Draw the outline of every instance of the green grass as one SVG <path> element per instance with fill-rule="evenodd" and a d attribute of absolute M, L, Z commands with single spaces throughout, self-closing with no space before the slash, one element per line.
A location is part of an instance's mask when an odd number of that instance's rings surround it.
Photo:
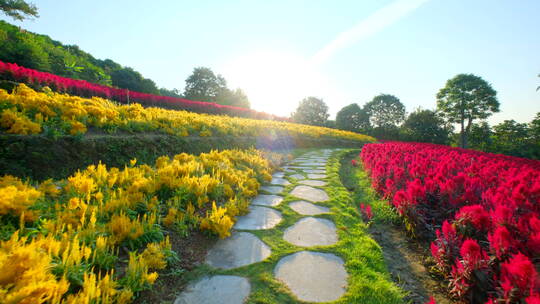
<path fill-rule="evenodd" d="M 203 265 L 190 274 L 190 279 L 197 279 L 204 275 L 224 274 L 241 276 L 249 279 L 253 289 L 247 303 L 302 303 L 292 295 L 284 284 L 274 278 L 273 271 L 278 261 L 282 258 L 293 253 L 304 250 L 332 253 L 340 257 L 345 261 L 345 265 L 348 275 L 348 287 L 345 295 L 334 303 L 382 303 L 386 304 L 403 303 L 404 292 L 396 285 L 392 281 L 388 272 L 379 245 L 366 233 L 367 225 L 361 220 L 357 206 L 357 200 L 351 196 L 340 180 L 340 159 L 346 155 L 351 154 L 351 150 L 342 150 L 333 153 L 326 165 L 328 185 L 320 188 L 325 190 L 330 197 L 329 201 L 318 204 L 331 208 L 331 213 L 319 216 L 333 221 L 338 229 L 339 241 L 336 245 L 312 247 L 308 249 L 290 244 L 283 240 L 283 231 L 303 217 L 295 212 L 287 204 L 298 199 L 287 194 L 283 202 L 278 206 L 274 208 L 282 213 L 283 220 L 276 228 L 268 230 L 248 231 L 256 235 L 272 248 L 272 253 L 270 257 L 262 262 L 231 270 L 219 270 Z M 293 183 L 285 188 L 284 193 L 290 192 L 297 184 Z M 301 153 L 295 152 L 295 156 Z"/>
<path fill-rule="evenodd" d="M 352 194 L 353 200 L 358 203 L 363 203 L 371 206 L 374 216 L 373 221 L 377 223 L 387 223 L 400 224 L 401 222 L 399 215 L 388 202 L 387 200 L 380 198 L 371 185 L 371 180 L 368 175 L 368 174 L 362 167 L 361 162 L 358 156 L 359 152 L 355 149 L 344 154 L 341 160 L 341 172 L 343 184 Z M 356 159 L 359 165 L 357 168 L 350 165 L 352 159 Z"/>

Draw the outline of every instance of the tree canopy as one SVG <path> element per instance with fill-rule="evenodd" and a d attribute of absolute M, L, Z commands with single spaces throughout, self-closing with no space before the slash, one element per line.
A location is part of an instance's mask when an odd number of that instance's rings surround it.
<path fill-rule="evenodd" d="M 381 94 L 374 97 L 371 101 L 364 105 L 364 109 L 369 117 L 370 122 L 372 126 L 377 127 L 389 127 L 391 128 L 397 126 L 404 121 L 405 117 L 405 107 L 398 98 L 392 95 L 386 94 Z"/>
<path fill-rule="evenodd" d="M 442 144 L 449 144 L 449 136 L 452 130 L 446 125 L 444 120 L 435 112 L 427 109 L 417 109 L 417 110 L 409 114 L 402 127 L 404 139 L 417 142 L 424 142 Z"/>
<path fill-rule="evenodd" d="M 337 113 L 336 118 L 336 127 L 339 129 L 351 131 L 356 132 L 365 132 L 369 129 L 370 125 L 369 121 L 369 117 L 366 112 L 361 109 L 358 104 L 354 103 L 344 107 Z"/>
<path fill-rule="evenodd" d="M 186 83 L 184 93 L 185 98 L 200 101 L 213 102 L 217 102 L 218 97 L 223 91 L 227 89 L 227 84 L 225 79 L 220 75 L 215 75 L 213 71 L 209 68 L 203 67 L 196 67 L 191 75 L 186 79 Z"/>
<path fill-rule="evenodd" d="M 35 17 L 39 17 L 38 10 L 36 6 L 32 3 L 27 2 L 23 0 L 0 0 L 0 11 L 4 12 L 8 16 L 20 21 L 21 21 L 27 18 Z"/>
<path fill-rule="evenodd" d="M 329 115 L 328 112 L 328 107 L 323 100 L 315 97 L 305 97 L 299 104 L 295 112 L 291 116 L 292 120 L 298 123 L 313 125 L 318 126 L 326 126 Z"/>
<path fill-rule="evenodd" d="M 437 95 L 437 108 L 450 123 L 459 123 L 461 126 L 461 138 L 460 147 L 467 148 L 467 137 L 470 131 L 473 121 L 477 119 L 486 119 L 494 113 L 499 111 L 499 103 L 496 97 L 496 92 L 491 85 L 481 78 L 472 74 L 460 74 L 447 81 L 445 87 L 440 90 Z"/>
<path fill-rule="evenodd" d="M 227 87 L 227 83 L 224 77 L 218 74 L 216 75 L 210 68 L 204 67 L 196 67 L 191 75 L 186 80 L 186 84 L 183 96 L 188 99 L 200 101 L 213 102 L 220 104 L 248 108 L 250 107 L 250 103 L 246 94 L 240 89 L 231 90 Z"/>
<path fill-rule="evenodd" d="M 490 151 L 492 144 L 492 131 L 490 125 L 486 121 L 482 121 L 478 123 L 473 123 L 470 129 L 470 132 L 468 136 L 468 141 L 470 148 L 483 151 Z"/>

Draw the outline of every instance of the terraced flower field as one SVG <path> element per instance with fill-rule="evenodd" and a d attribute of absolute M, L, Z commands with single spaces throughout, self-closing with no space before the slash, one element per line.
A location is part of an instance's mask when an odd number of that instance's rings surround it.
<path fill-rule="evenodd" d="M 185 111 L 167 110 L 160 108 L 144 108 L 139 104 L 121 105 L 102 98 L 84 98 L 51 92 L 37 92 L 21 83 L 18 88 L 12 93 L 0 89 L 0 126 L 4 132 L 12 134 L 44 134 L 53 136 L 66 135 L 83 135 L 91 127 L 110 133 L 120 130 L 137 133 L 150 132 L 155 132 L 183 137 L 190 136 L 260 136 L 264 134 L 273 138 L 331 138 L 355 141 L 362 143 L 376 141 L 372 137 L 352 132 L 314 126 L 267 120 L 261 120 L 194 113 Z"/>

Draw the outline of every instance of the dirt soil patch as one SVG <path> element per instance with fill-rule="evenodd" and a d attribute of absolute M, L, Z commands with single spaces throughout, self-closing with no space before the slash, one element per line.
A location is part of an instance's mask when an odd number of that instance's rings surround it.
<path fill-rule="evenodd" d="M 402 228 L 389 224 L 375 224 L 370 227 L 369 231 L 371 235 L 377 242 L 381 246 L 388 269 L 391 274 L 393 279 L 398 285 L 409 293 L 405 300 L 409 302 L 422 304 L 428 302 L 430 296 L 433 296 L 438 304 L 447 304 L 456 303 L 449 299 L 440 280 L 431 276 L 428 270 L 426 259 L 429 255 L 428 249 L 428 244 L 422 244 L 418 241 L 412 240 L 405 234 Z"/>
<path fill-rule="evenodd" d="M 178 255 L 180 262 L 159 272 L 159 276 L 152 289 L 141 292 L 134 303 L 173 303 L 176 298 L 184 288 L 189 280 L 186 278 L 185 274 L 193 270 L 199 265 L 203 263 L 208 251 L 218 240 L 216 237 L 210 237 L 206 234 L 200 231 L 194 230 L 186 237 L 182 236 L 177 233 L 171 232 L 169 235 L 172 248 Z"/>

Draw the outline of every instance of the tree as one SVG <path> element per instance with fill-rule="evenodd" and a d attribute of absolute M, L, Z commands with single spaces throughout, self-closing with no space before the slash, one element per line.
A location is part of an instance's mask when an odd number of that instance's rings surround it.
<path fill-rule="evenodd" d="M 37 8 L 34 4 L 21 0 L 0 0 L 0 10 L 4 12 L 8 16 L 20 21 L 24 20 L 25 18 L 34 17 L 39 17 Z"/>
<path fill-rule="evenodd" d="M 220 75 L 215 75 L 211 69 L 204 67 L 196 67 L 193 72 L 186 80 L 186 84 L 184 92 L 184 97 L 193 100 L 211 102 L 217 102 L 219 94 L 223 95 L 227 88 L 226 80 Z"/>
<path fill-rule="evenodd" d="M 355 132 L 366 132 L 370 129 L 369 117 L 366 112 L 361 109 L 356 103 L 354 103 L 344 107 L 337 113 L 336 120 L 336 126 L 338 129 L 350 131 Z"/>
<path fill-rule="evenodd" d="M 291 116 L 294 122 L 305 124 L 320 126 L 325 126 L 329 116 L 328 111 L 328 106 L 322 101 L 324 100 L 314 97 L 305 97 L 299 104 L 296 110 Z"/>
<path fill-rule="evenodd" d="M 228 105 L 245 108 L 250 108 L 250 103 L 248 98 L 246 94 L 242 90 L 238 88 L 234 90 L 230 90 L 226 88 L 221 90 L 221 91 L 216 98 L 216 102 L 224 105 Z"/>
<path fill-rule="evenodd" d="M 533 150 L 533 153 L 532 158 L 536 159 L 540 159 L 540 112 L 538 112 L 535 117 L 529 124 L 529 129 L 531 142 L 531 146 Z"/>
<path fill-rule="evenodd" d="M 460 138 L 460 145 L 463 149 L 467 147 L 467 137 L 470 132 L 471 125 L 475 119 L 486 119 L 494 113 L 499 111 L 499 103 L 496 97 L 496 92 L 491 85 L 481 78 L 472 74 L 460 74 L 447 81 L 445 87 L 440 90 L 437 95 L 437 108 L 450 123 L 457 123 L 461 125 Z"/>
<path fill-rule="evenodd" d="M 369 117 L 370 122 L 372 126 L 376 127 L 380 127 L 384 128 L 387 127 L 391 128 L 397 126 L 405 120 L 405 107 L 398 98 L 392 95 L 386 94 L 381 94 L 374 97 L 373 100 L 364 105 L 364 109 Z"/>
<path fill-rule="evenodd" d="M 115 70 L 111 73 L 112 84 L 118 87 L 128 89 L 134 91 L 152 94 L 159 94 L 159 91 L 156 85 L 152 80 L 144 78 L 140 73 L 131 68 L 128 67 Z"/>
<path fill-rule="evenodd" d="M 181 92 L 177 89 L 175 88 L 170 90 L 165 88 L 160 88 L 159 91 L 159 95 L 173 97 L 182 98 Z"/>
<path fill-rule="evenodd" d="M 530 132 L 527 123 L 518 123 L 514 120 L 506 120 L 501 123 L 493 127 L 493 152 L 522 157 L 531 157 L 532 152 L 530 148 L 533 148 L 529 139 Z"/>
<path fill-rule="evenodd" d="M 492 131 L 490 125 L 485 121 L 480 121 L 482 122 L 472 124 L 468 138 L 469 146 L 473 149 L 487 152 L 491 151 L 493 142 L 492 141 Z"/>
<path fill-rule="evenodd" d="M 449 144 L 449 137 L 451 130 L 450 126 L 447 126 L 444 120 L 436 112 L 429 110 L 418 109 L 409 115 L 402 126 L 403 138 L 410 141 L 444 144 Z"/>

